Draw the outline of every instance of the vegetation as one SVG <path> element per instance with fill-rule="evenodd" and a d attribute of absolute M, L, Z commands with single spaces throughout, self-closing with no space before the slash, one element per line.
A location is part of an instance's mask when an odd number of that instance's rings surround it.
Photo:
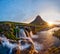
<path fill-rule="evenodd" d="M 0 22 L 0 34 L 4 34 L 8 39 L 18 40 L 20 38 L 16 38 L 16 30 L 18 33 L 19 29 L 15 29 L 16 25 L 15 27 L 15 23 L 11 22 Z"/>
<path fill-rule="evenodd" d="M 3 32 L 3 31 L 0 27 L 0 33 Z"/>
<path fill-rule="evenodd" d="M 60 47 L 56 47 L 54 46 L 50 48 L 49 47 L 47 51 L 45 51 L 45 54 L 60 54 Z"/>
<path fill-rule="evenodd" d="M 55 30 L 53 35 L 58 38 L 60 39 L 60 29 L 56 31 Z"/>

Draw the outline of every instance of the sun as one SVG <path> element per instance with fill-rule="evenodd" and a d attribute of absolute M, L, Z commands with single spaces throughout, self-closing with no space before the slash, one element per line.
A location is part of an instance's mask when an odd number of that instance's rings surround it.
<path fill-rule="evenodd" d="M 48 22 L 48 26 L 53 26 L 53 22 Z"/>

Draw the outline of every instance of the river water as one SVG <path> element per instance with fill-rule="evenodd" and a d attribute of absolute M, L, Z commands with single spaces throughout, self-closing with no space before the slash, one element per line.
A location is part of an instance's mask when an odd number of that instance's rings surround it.
<path fill-rule="evenodd" d="M 52 29 L 45 31 L 38 32 L 37 35 L 38 37 L 36 38 L 35 37 L 33 39 L 35 41 L 35 44 L 39 45 L 39 46 L 37 46 L 37 49 L 39 51 L 43 49 L 47 49 L 53 46 L 59 47 L 60 46 L 60 40 L 57 37 L 53 36 L 54 31 L 58 30 L 58 29 L 60 29 L 60 28 L 56 27 Z M 34 39 L 35 38 L 35 39 Z"/>
<path fill-rule="evenodd" d="M 53 34 L 53 31 L 60 29 L 60 28 L 56 27 L 52 29 L 45 31 L 38 32 L 37 35 L 33 35 L 31 34 L 33 36 L 32 38 L 34 42 L 34 46 L 36 48 L 36 50 L 40 51 L 39 50 L 43 50 L 43 49 L 46 49 L 52 46 L 57 46 L 57 47 L 60 46 L 60 40 L 56 37 L 51 34 Z M 0 54 L 9 54 L 10 53 L 11 54 L 12 48 L 16 47 L 16 44 L 13 44 L 13 45 L 11 43 L 9 43 L 9 41 L 7 40 L 6 41 L 3 41 L 4 43 L 2 43 L 2 45 L 0 44 Z M 5 45 L 8 45 L 8 48 Z M 11 49 L 10 49 L 11 46 Z M 5 43 L 5 45 L 4 44 Z M 22 30 L 21 31 L 22 31 Z M 5 42 L 6 42 L 6 43 Z M 3 46 L 2 45 L 3 45 Z M 4 46 L 5 46 L 5 47 Z"/>

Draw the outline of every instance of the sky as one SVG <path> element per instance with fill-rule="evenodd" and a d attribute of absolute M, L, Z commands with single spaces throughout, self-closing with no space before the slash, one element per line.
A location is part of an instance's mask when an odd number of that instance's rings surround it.
<path fill-rule="evenodd" d="M 42 19 L 48 22 L 59 23 L 60 21 L 60 0 L 0 0 L 0 21 L 9 21 L 22 22 L 29 23 L 35 19 L 37 15 L 39 15 L 43 18 Z"/>

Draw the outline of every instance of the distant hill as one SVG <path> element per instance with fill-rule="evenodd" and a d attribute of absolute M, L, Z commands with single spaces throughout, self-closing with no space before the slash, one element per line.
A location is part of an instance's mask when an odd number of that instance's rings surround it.
<path fill-rule="evenodd" d="M 35 19 L 35 20 L 30 23 L 30 24 L 41 25 L 48 24 L 41 18 L 42 17 L 38 15 Z"/>

